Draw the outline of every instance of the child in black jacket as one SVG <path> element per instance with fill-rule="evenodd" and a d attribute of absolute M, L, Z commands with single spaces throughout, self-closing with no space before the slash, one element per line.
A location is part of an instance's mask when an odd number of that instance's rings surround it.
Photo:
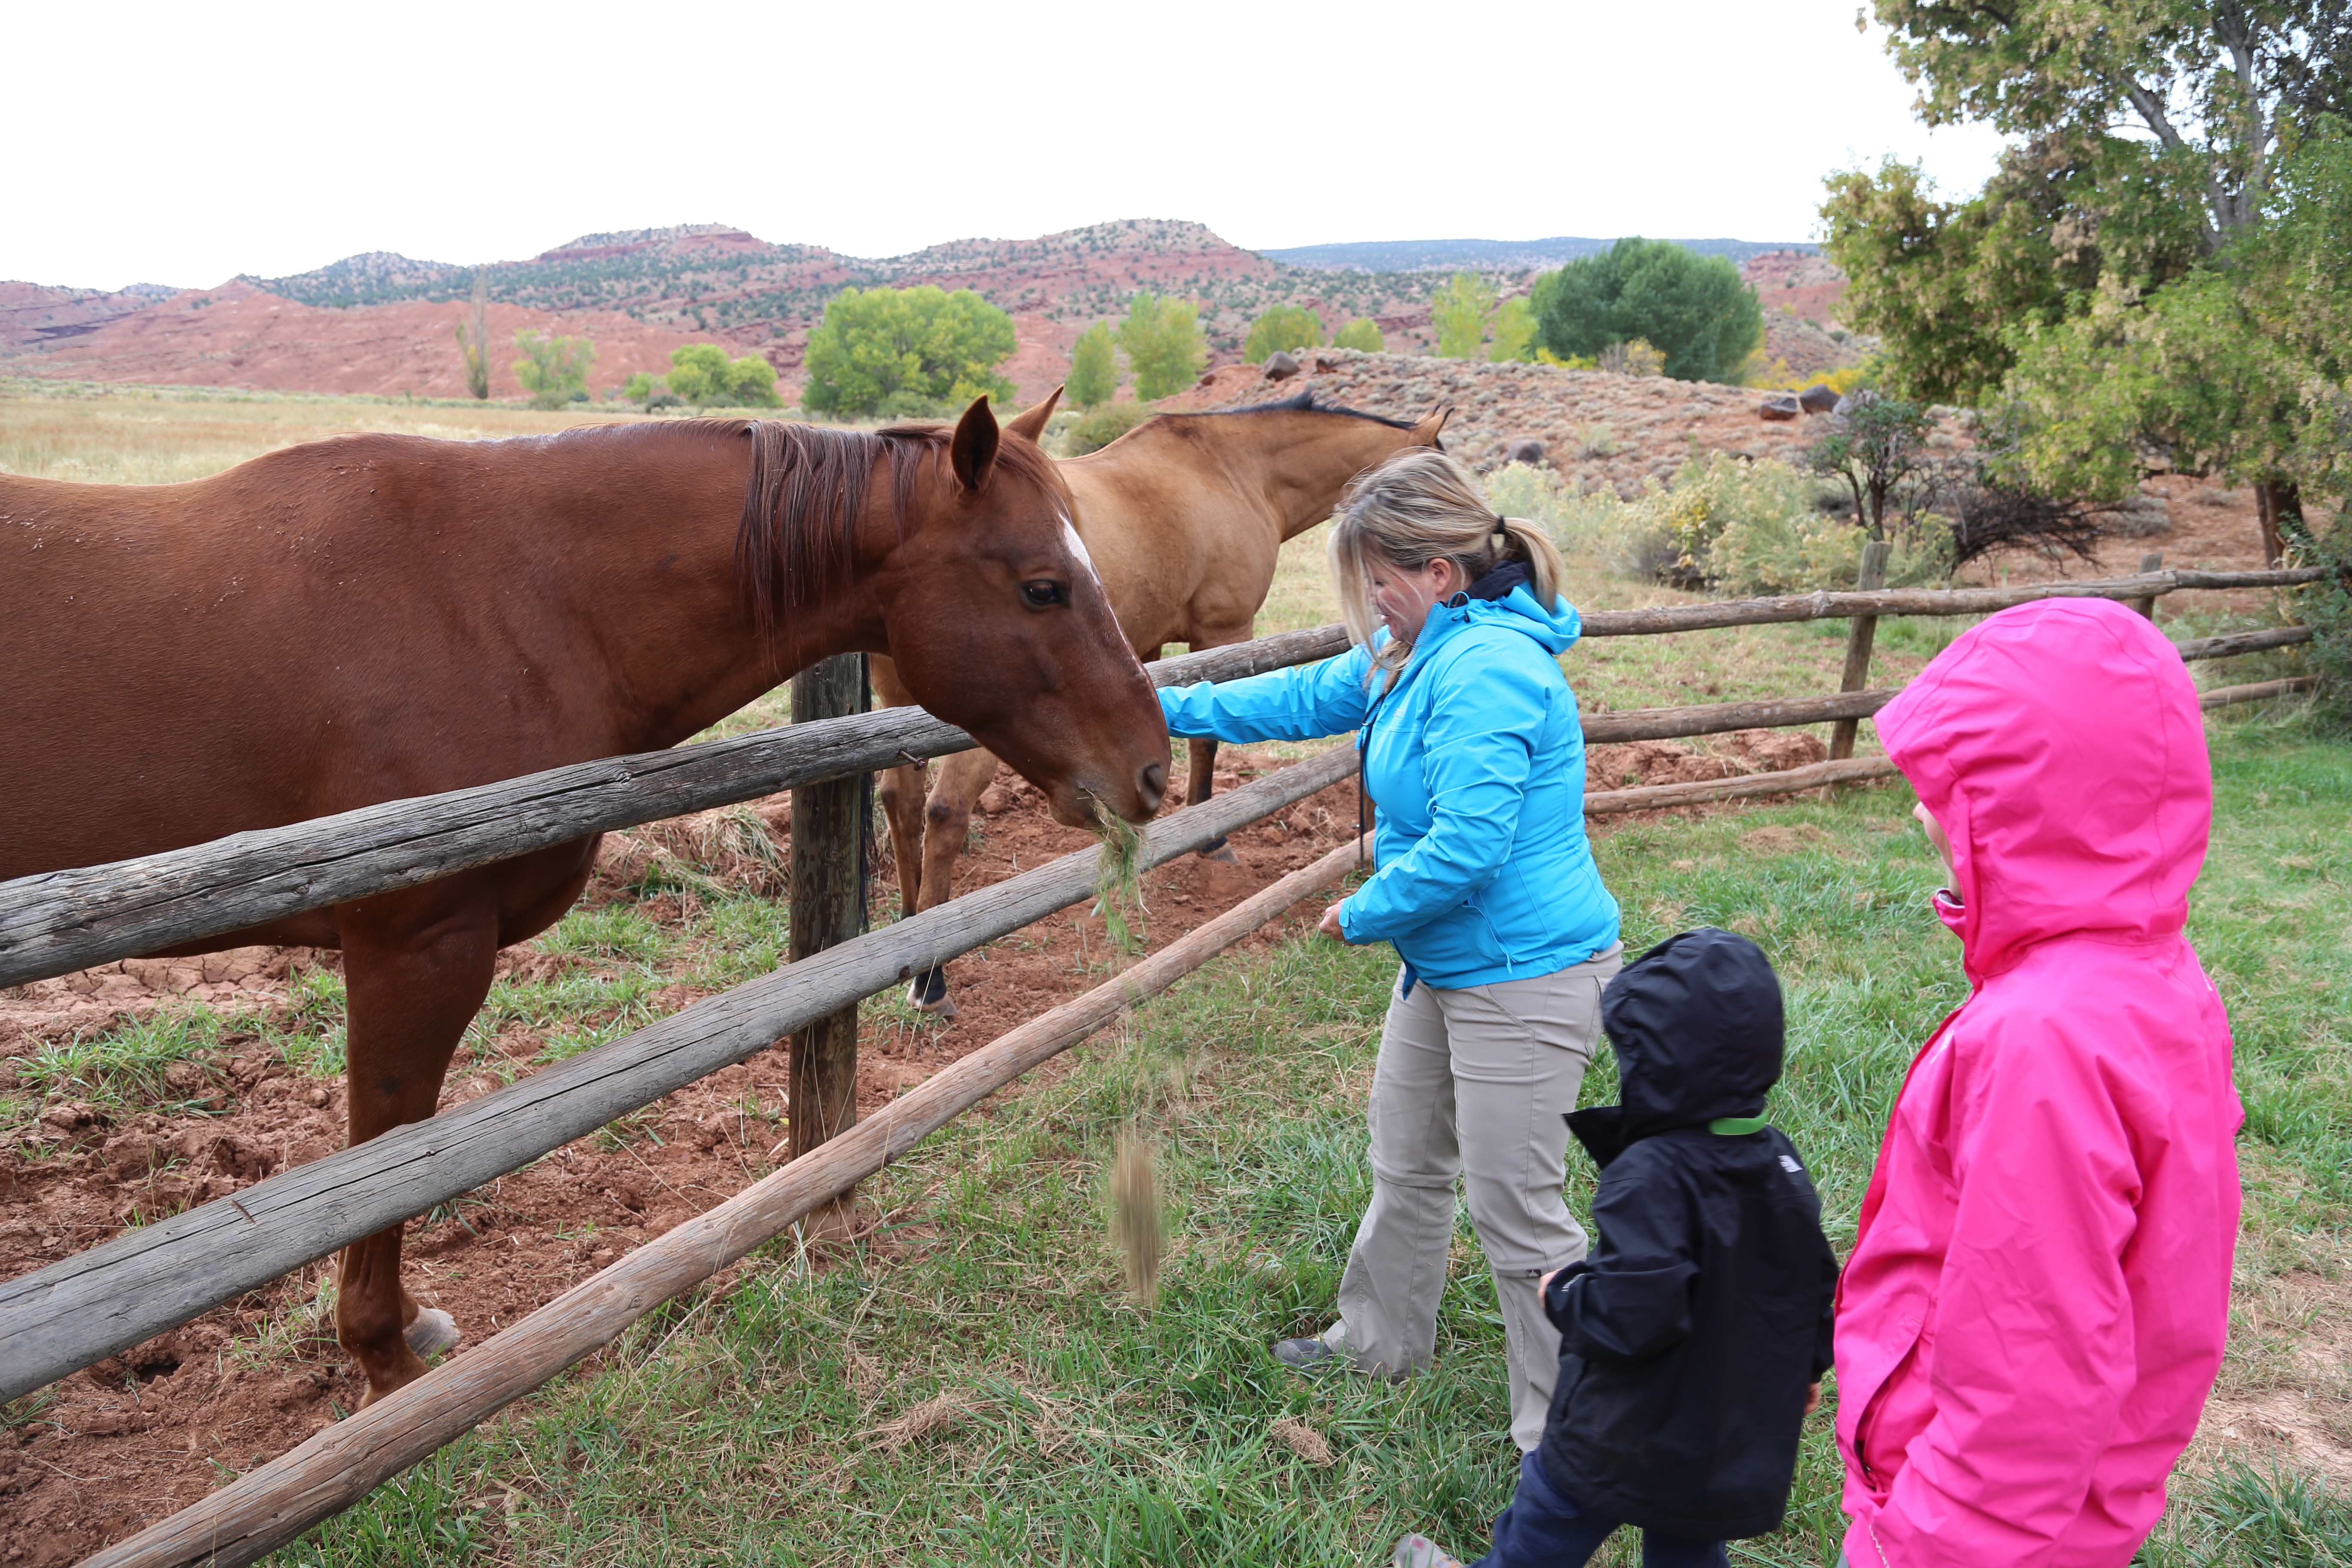
<path fill-rule="evenodd" d="M 1791 1143 L 1760 1114 L 1781 1069 L 1783 1013 L 1777 976 L 1754 942 L 1707 928 L 1672 938 L 1622 971 L 1603 994 L 1603 1025 L 1617 1056 L 1622 1103 L 1572 1112 L 1569 1124 L 1602 1170 L 1593 1206 L 1598 1250 L 1543 1281 L 1544 1304 L 1562 1336 L 1559 1374 L 1539 1449 L 1524 1457 L 1516 1498 L 1495 1525 L 1493 1548 L 1476 1568 L 1577 1568 L 1622 1524 L 1643 1528 L 1646 1568 L 1726 1564 L 1723 1542 L 1778 1529 L 1787 1503 L 1802 1421 L 1819 1401 L 1819 1379 L 1832 1363 L 1832 1310 L 1837 1265 L 1819 1222 L 1819 1199 Z M 1396 1568 L 1460 1568 L 1454 1561 L 1418 1534 L 1398 1543 Z"/>

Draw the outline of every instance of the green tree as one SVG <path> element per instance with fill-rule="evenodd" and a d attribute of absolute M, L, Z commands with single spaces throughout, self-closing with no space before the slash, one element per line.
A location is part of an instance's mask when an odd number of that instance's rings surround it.
<path fill-rule="evenodd" d="M 899 417 L 933 416 L 982 395 L 1003 400 L 1013 396 L 1013 385 L 996 370 L 1016 347 L 1012 317 L 968 289 L 950 293 L 929 285 L 905 289 L 845 289 L 829 302 L 822 323 L 810 336 L 804 364 L 808 378 L 803 403 L 811 412 Z"/>
<path fill-rule="evenodd" d="M 1531 301 L 1527 296 L 1514 296 L 1501 301 L 1495 315 L 1488 358 L 1495 362 L 1516 361 L 1534 361 L 1537 324 Z"/>
<path fill-rule="evenodd" d="M 596 356 L 593 343 L 584 337 L 551 337 L 531 330 L 518 331 L 514 344 L 524 357 L 513 362 L 511 368 L 524 390 L 531 394 L 531 406 L 538 408 L 557 408 L 586 398 L 588 374 Z"/>
<path fill-rule="evenodd" d="M 1456 272 L 1438 292 L 1433 302 L 1433 323 L 1437 338 L 1437 352 L 1442 358 L 1477 359 L 1496 305 L 1496 294 L 1491 281 L 1470 272 Z"/>
<path fill-rule="evenodd" d="M 718 344 L 686 344 L 672 352 L 672 368 L 663 379 L 670 394 L 680 401 L 698 406 L 780 406 L 782 400 L 775 389 L 775 371 L 763 357 L 754 354 L 730 360 Z"/>
<path fill-rule="evenodd" d="M 1263 363 L 1271 353 L 1322 344 L 1324 338 L 1322 321 L 1313 310 L 1302 306 L 1278 303 L 1261 315 L 1251 324 L 1243 350 L 1243 360 L 1250 363 Z"/>
<path fill-rule="evenodd" d="M 1369 353 L 1382 353 L 1385 348 L 1384 339 L 1376 322 L 1367 318 L 1357 318 L 1344 324 L 1333 337 L 1334 346 Z"/>
<path fill-rule="evenodd" d="M 1936 467 L 1927 444 L 1935 421 L 1924 404 L 1864 391 L 1848 398 L 1848 410 L 1832 420 L 1831 429 L 1807 450 L 1806 462 L 1811 471 L 1845 482 L 1855 504 L 1857 519 L 1874 541 L 1886 538 L 1890 507 L 1907 515 L 1917 510 L 1926 500 L 1924 484 Z"/>
<path fill-rule="evenodd" d="M 1762 309 L 1734 265 L 1724 257 L 1701 257 L 1673 242 L 1626 237 L 1599 255 L 1580 258 L 1538 279 L 1532 295 L 1539 347 L 1564 360 L 1592 358 L 1615 344 L 1643 339 L 1664 355 L 1664 374 L 1677 379 L 1735 382 L 1748 355 L 1763 341 Z"/>
<path fill-rule="evenodd" d="M 1071 370 L 1065 391 L 1074 407 L 1089 410 L 1110 401 L 1116 393 L 1118 379 L 1112 332 L 1108 323 L 1098 320 L 1087 328 L 1075 345 Z"/>
<path fill-rule="evenodd" d="M 1197 307 L 1190 301 L 1138 293 L 1118 331 L 1119 345 L 1126 350 L 1135 378 L 1137 397 L 1153 403 L 1181 390 L 1199 377 L 1206 358 L 1206 343 L 1199 323 Z"/>
<path fill-rule="evenodd" d="M 489 395 L 487 276 L 478 268 L 474 278 L 471 306 L 471 334 L 465 321 L 458 323 L 455 332 L 460 347 L 469 392 L 477 400 L 487 400 Z"/>
<path fill-rule="evenodd" d="M 2323 304 L 2341 289 L 2347 232 L 2328 216 L 2352 167 L 2341 155 L 2352 28 L 2343 0 L 2129 0 L 2088 16 L 2073 0 L 2022 0 L 1997 14 L 1918 0 L 1874 0 L 1895 58 L 1920 85 L 1919 112 L 1931 125 L 1979 119 L 2020 139 L 1983 193 L 1965 202 L 1937 203 L 1902 165 L 1834 177 L 1825 209 L 1832 253 L 1855 279 L 1848 319 L 1885 338 L 1889 385 L 1912 395 L 1971 399 L 1985 407 L 2001 479 L 2056 494 L 2114 498 L 2132 487 L 2147 456 L 2188 471 L 2220 471 L 2256 486 L 2267 553 L 2301 526 L 2301 487 L 2336 483 L 2344 338 Z"/>

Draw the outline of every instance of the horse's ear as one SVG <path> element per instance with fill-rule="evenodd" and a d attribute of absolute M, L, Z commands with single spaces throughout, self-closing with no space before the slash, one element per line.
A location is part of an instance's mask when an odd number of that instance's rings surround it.
<path fill-rule="evenodd" d="M 1044 401 L 1013 418 L 1005 426 L 1006 430 L 1033 443 L 1039 442 L 1065 389 L 1058 385 Z"/>
<path fill-rule="evenodd" d="M 1454 409 L 1452 405 L 1445 405 L 1439 408 L 1416 425 L 1412 431 L 1414 444 L 1443 449 L 1440 436 Z"/>
<path fill-rule="evenodd" d="M 966 491 L 974 493 L 985 488 L 995 463 L 1000 444 L 1000 429 L 985 394 L 976 398 L 961 417 L 950 441 L 950 460 L 956 475 Z"/>

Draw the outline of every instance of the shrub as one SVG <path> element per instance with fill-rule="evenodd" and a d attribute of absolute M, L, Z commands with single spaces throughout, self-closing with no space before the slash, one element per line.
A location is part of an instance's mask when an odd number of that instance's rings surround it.
<path fill-rule="evenodd" d="M 928 284 L 910 289 L 845 289 L 828 303 L 822 324 L 810 336 L 804 364 L 808 378 L 803 401 L 810 412 L 900 418 L 936 416 L 982 395 L 1007 401 L 1015 395 L 1012 384 L 996 370 L 1016 347 L 1012 317 L 971 290 L 947 291 Z"/>
<path fill-rule="evenodd" d="M 1376 323 L 1368 318 L 1357 318 L 1344 324 L 1333 337 L 1333 346 L 1368 353 L 1384 353 L 1384 338 Z"/>
<path fill-rule="evenodd" d="M 1109 402 L 1083 415 L 1070 426 L 1063 439 L 1061 456 L 1071 458 L 1096 452 L 1150 418 L 1158 410 L 1150 405 L 1140 401 Z"/>
<path fill-rule="evenodd" d="M 1664 374 L 1681 380 L 1734 381 L 1744 361 L 1763 336 L 1761 306 L 1733 264 L 1724 257 L 1701 257 L 1672 242 L 1627 237 L 1599 255 L 1572 261 L 1538 279 L 1532 294 L 1540 345 L 1563 359 L 1600 354 L 1611 345 L 1638 339 L 1655 345 L 1664 356 Z"/>
<path fill-rule="evenodd" d="M 1596 356 L 1593 367 L 1605 372 L 1637 377 L 1659 376 L 1664 374 L 1665 355 L 1644 339 L 1636 338 L 1607 346 Z"/>
<path fill-rule="evenodd" d="M 1433 302 L 1433 321 L 1441 358 L 1476 359 L 1496 305 L 1495 288 L 1487 279 L 1469 272 L 1455 272 Z"/>
<path fill-rule="evenodd" d="M 1250 363 L 1263 363 L 1271 353 L 1322 344 L 1324 338 L 1321 320 L 1313 310 L 1302 306 L 1278 303 L 1261 315 L 1251 324 L 1243 350 L 1243 360 Z"/>
<path fill-rule="evenodd" d="M 573 392 L 585 392 L 588 373 L 596 356 L 592 342 L 583 337 L 551 337 L 532 330 L 518 331 L 514 343 L 524 357 L 514 362 L 511 368 L 524 389 L 531 395 L 531 407 L 547 409 L 561 408 L 573 401 Z"/>
<path fill-rule="evenodd" d="M 1065 391 L 1072 406 L 1088 410 L 1109 402 L 1115 394 L 1118 379 L 1111 329 L 1107 321 L 1097 321 L 1086 329 L 1074 346 L 1072 367 Z"/>
<path fill-rule="evenodd" d="M 1118 333 L 1118 342 L 1128 353 L 1139 401 L 1151 402 L 1170 395 L 1191 384 L 1200 375 L 1206 358 L 1206 342 L 1199 324 L 1198 308 L 1190 301 L 1141 293 L 1136 294 Z"/>

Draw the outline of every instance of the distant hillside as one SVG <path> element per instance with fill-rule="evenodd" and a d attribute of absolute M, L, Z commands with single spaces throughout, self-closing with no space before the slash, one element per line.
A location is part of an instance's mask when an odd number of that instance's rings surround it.
<path fill-rule="evenodd" d="M 1293 267 L 1396 272 L 1466 268 L 1519 271 L 1553 268 L 1565 261 L 1598 253 L 1614 243 L 1612 238 L 1558 237 L 1520 241 L 1474 239 L 1351 242 L 1263 250 L 1259 254 Z M 1700 255 L 1724 255 L 1741 264 L 1756 254 L 1776 251 L 1817 252 L 1818 247 L 1800 242 L 1753 242 L 1726 237 L 1674 240 Z"/>
<path fill-rule="evenodd" d="M 600 395 L 637 369 L 659 370 L 678 344 L 701 340 L 768 358 L 789 387 L 798 382 L 807 339 L 831 299 L 848 287 L 931 285 L 971 289 L 1013 315 L 1017 349 L 1004 370 L 1025 398 L 1042 395 L 1066 375 L 1074 342 L 1090 321 L 1122 315 L 1138 290 L 1186 299 L 1198 305 L 1214 366 L 1237 361 L 1251 321 L 1276 303 L 1307 307 L 1331 330 L 1358 316 L 1373 320 L 1392 353 L 1432 350 L 1431 300 L 1469 246 L 1506 295 L 1523 292 L 1538 270 L 1608 242 L 1593 239 L 1359 244 L 1264 254 L 1240 249 L 1197 222 L 1133 218 L 1026 239 L 962 239 L 893 258 L 858 258 L 816 246 L 773 243 L 723 223 L 584 234 L 528 259 L 463 265 L 369 251 L 289 278 L 241 277 L 215 290 L 98 292 L 0 283 L 0 354 L 9 374 L 278 389 L 446 395 L 464 387 L 455 333 L 478 275 L 494 311 L 493 342 L 504 345 L 520 327 L 590 337 L 599 351 L 591 385 Z M 1797 369 L 1849 353 L 1828 325 L 1844 279 L 1809 247 L 1768 247 L 1728 239 L 1684 242 L 1739 256 L 1780 321 L 1812 321 L 1804 333 L 1784 325 L 1769 349 Z M 1286 257 L 1344 255 L 1341 265 L 1291 265 Z M 502 388 L 511 354 L 492 354 Z"/>

